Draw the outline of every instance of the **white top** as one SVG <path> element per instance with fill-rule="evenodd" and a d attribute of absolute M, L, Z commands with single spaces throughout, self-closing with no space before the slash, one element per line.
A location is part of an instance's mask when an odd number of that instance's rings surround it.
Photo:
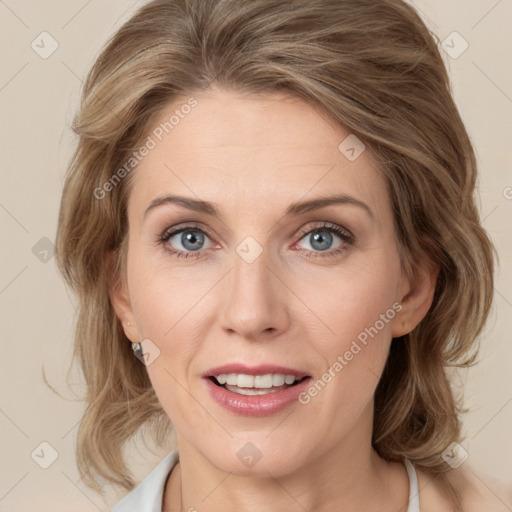
<path fill-rule="evenodd" d="M 162 505 L 164 490 L 167 478 L 179 459 L 177 450 L 167 455 L 149 474 L 142 482 L 117 503 L 109 512 L 162 512 Z M 405 459 L 405 465 L 409 478 L 409 505 L 406 512 L 420 512 L 419 505 L 419 493 L 417 476 L 413 464 L 407 459 Z"/>

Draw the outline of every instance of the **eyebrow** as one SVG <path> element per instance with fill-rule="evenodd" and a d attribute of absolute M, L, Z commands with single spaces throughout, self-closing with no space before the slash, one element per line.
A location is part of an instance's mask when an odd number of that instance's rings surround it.
<path fill-rule="evenodd" d="M 312 200 L 295 203 L 287 208 L 284 216 L 295 216 L 336 204 L 346 204 L 360 207 L 373 219 L 375 218 L 373 212 L 367 204 L 351 196 L 342 194 L 337 195 L 317 198 Z M 199 212 L 216 217 L 221 218 L 221 214 L 218 208 L 212 203 L 183 196 L 169 195 L 171 196 L 158 197 L 152 200 L 144 214 L 144 219 L 150 211 L 164 204 L 175 204 L 181 206 L 190 210 Z"/>

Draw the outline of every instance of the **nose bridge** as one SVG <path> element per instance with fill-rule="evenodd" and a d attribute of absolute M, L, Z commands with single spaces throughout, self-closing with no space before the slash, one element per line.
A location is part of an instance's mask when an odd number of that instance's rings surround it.
<path fill-rule="evenodd" d="M 286 299 L 271 268 L 272 264 L 268 251 L 263 249 L 255 240 L 249 237 L 236 248 L 233 260 L 233 269 L 228 279 L 226 299 L 223 305 L 222 322 L 224 329 L 237 332 L 243 337 L 252 338 L 269 331 L 276 332 L 280 331 L 286 327 L 287 317 Z"/>

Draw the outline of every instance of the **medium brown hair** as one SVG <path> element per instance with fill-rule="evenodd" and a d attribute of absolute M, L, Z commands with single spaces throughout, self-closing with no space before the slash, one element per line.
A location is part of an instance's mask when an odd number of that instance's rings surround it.
<path fill-rule="evenodd" d="M 87 388 L 86 409 L 78 431 L 77 457 L 80 473 L 87 484 L 99 490 L 98 476 L 129 490 L 135 485 L 122 453 L 123 444 L 143 426 L 149 426 L 160 444 L 172 427 L 157 399 L 144 366 L 135 357 L 109 299 L 109 285 L 122 274 L 128 221 L 126 207 L 133 170 L 99 198 L 94 191 L 108 182 L 146 138 L 154 120 L 171 101 L 203 91 L 212 85 L 251 94 L 284 93 L 303 99 L 361 139 L 379 163 L 389 187 L 403 268 L 411 274 L 420 259 L 439 268 L 433 304 L 425 318 L 410 334 L 392 341 L 389 357 L 375 396 L 373 446 L 382 457 L 393 462 L 408 457 L 419 467 L 437 475 L 450 469 L 440 456 L 445 448 L 461 438 L 460 403 L 451 387 L 446 368 L 474 364 L 478 348 L 477 340 L 490 309 L 493 287 L 493 247 L 481 225 L 473 196 L 477 170 L 473 148 L 451 95 L 449 79 L 435 39 L 412 7 L 398 0 L 154 0 L 143 7 L 115 33 L 95 63 L 85 82 L 81 106 L 73 125 L 79 141 L 66 176 L 57 235 L 57 258 L 60 270 L 79 299 L 74 355 L 79 360 Z"/>

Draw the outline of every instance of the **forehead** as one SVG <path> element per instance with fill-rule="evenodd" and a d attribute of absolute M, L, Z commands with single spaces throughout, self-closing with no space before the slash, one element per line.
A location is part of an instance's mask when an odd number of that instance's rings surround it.
<path fill-rule="evenodd" d="M 362 148 L 356 137 L 304 101 L 295 97 L 273 94 L 256 96 L 217 89 L 194 95 L 192 99 L 185 96 L 174 101 L 165 108 L 148 133 L 151 148 L 135 168 L 128 209 L 138 217 L 154 198 L 168 193 L 186 195 L 219 204 L 221 209 L 236 208 L 236 215 L 260 213 L 264 210 L 284 209 L 294 202 L 334 193 L 348 194 L 370 204 L 377 217 L 384 215 L 389 207 L 384 179 L 366 149 L 355 159 Z"/>

